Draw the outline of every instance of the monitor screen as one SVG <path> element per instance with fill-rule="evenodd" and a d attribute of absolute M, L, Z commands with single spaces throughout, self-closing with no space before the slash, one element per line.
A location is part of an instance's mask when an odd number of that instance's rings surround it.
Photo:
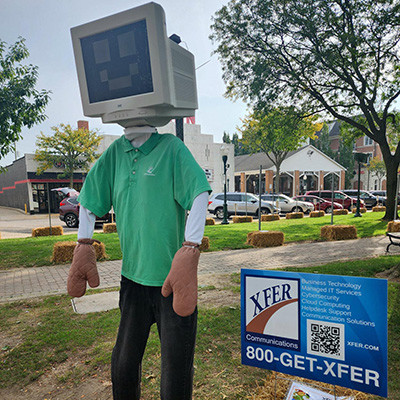
<path fill-rule="evenodd" d="M 146 20 L 139 21 L 92 35 L 80 38 L 89 99 L 89 103 L 94 103 L 153 92 L 153 85 Z"/>

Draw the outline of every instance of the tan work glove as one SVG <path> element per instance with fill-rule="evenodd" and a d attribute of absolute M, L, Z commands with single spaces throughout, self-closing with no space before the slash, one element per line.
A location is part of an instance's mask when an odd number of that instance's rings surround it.
<path fill-rule="evenodd" d="M 195 310 L 197 303 L 197 291 L 198 287 L 197 278 L 197 270 L 200 254 L 198 246 L 188 242 L 184 242 L 182 247 L 176 252 L 171 265 L 171 269 L 163 285 L 161 292 L 164 297 L 168 297 L 173 292 L 173 310 L 180 316 L 185 317 L 191 315 Z"/>
<path fill-rule="evenodd" d="M 94 239 L 79 239 L 77 245 L 74 250 L 74 254 L 67 281 L 67 290 L 69 295 L 75 297 L 80 297 L 84 295 L 86 290 L 86 280 L 92 288 L 99 286 L 100 281 L 96 265 L 96 255 L 93 243 L 96 242 L 101 243 Z"/>

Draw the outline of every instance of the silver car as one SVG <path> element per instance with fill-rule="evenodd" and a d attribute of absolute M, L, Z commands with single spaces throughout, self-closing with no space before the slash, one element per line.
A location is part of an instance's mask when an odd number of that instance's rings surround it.
<path fill-rule="evenodd" d="M 258 215 L 259 203 L 259 199 L 252 194 L 240 193 L 227 193 L 227 209 L 228 215 Z M 223 219 L 224 213 L 223 214 L 224 197 L 224 193 L 217 193 L 212 195 L 209 201 L 208 211 L 214 214 L 219 219 Z M 261 214 L 279 213 L 281 209 L 269 201 L 261 201 Z"/>
<path fill-rule="evenodd" d="M 281 208 L 282 212 L 286 213 L 293 212 L 299 212 L 308 213 L 314 210 L 314 206 L 312 203 L 308 202 L 295 200 L 283 194 L 264 194 L 260 196 L 262 200 L 274 202 L 274 203 L 278 202 L 279 208 Z"/>

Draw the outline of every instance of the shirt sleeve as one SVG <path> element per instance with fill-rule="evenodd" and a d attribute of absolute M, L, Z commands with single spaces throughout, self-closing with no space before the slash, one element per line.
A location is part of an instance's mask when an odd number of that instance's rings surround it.
<path fill-rule="evenodd" d="M 95 226 L 96 217 L 93 213 L 82 206 L 80 206 L 79 215 L 78 241 L 80 239 L 88 238 L 91 239 L 93 235 Z"/>
<path fill-rule="evenodd" d="M 205 222 L 207 209 L 209 196 L 208 192 L 203 192 L 195 198 L 186 223 L 185 232 L 185 241 L 201 244 L 204 233 L 205 226 Z"/>
<path fill-rule="evenodd" d="M 100 217 L 108 213 L 112 205 L 112 200 L 110 178 L 110 172 L 113 166 L 108 162 L 107 153 L 106 151 L 97 161 L 93 167 L 89 172 L 85 180 L 81 191 L 78 200 L 82 206 L 89 210 L 97 216 Z"/>
<path fill-rule="evenodd" d="M 211 193 L 211 188 L 207 180 L 203 170 L 196 161 L 187 147 L 177 138 L 176 149 L 176 154 L 174 170 L 174 196 L 176 201 L 186 210 L 191 210 L 194 199 L 203 192 Z"/>

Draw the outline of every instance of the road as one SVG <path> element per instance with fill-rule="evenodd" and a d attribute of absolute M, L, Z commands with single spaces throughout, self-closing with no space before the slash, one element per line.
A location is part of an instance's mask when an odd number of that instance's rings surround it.
<path fill-rule="evenodd" d="M 49 218 L 48 214 L 33 214 L 35 215 L 26 214 L 22 211 L 0 206 L 0 231 L 2 239 L 13 238 L 27 237 L 31 236 L 32 229 L 40 227 L 49 227 Z M 65 234 L 77 233 L 78 229 L 76 228 L 68 228 L 59 218 L 59 214 L 51 214 L 51 222 L 52 226 L 62 226 Z M 102 227 L 96 225 L 96 231 L 102 231 Z"/>
<path fill-rule="evenodd" d="M 2 239 L 28 237 L 30 237 L 33 228 L 42 227 L 49 227 L 49 218 L 48 214 L 26 214 L 21 210 L 10 208 L 0 206 L 0 233 Z M 65 223 L 59 219 L 59 214 L 51 214 L 51 222 L 52 226 L 62 226 L 65 234 L 77 233 L 78 228 L 68 228 Z M 96 224 L 95 232 L 102 232 L 102 224 Z M 215 217 L 214 215 L 207 213 L 207 217 Z"/>

